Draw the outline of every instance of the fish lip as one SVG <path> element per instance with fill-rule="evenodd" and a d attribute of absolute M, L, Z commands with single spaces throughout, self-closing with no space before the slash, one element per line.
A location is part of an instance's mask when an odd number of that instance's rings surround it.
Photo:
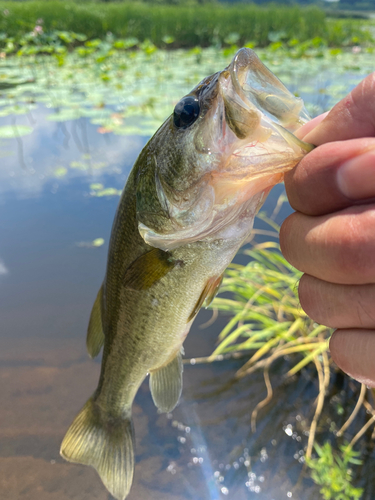
<path fill-rule="evenodd" d="M 311 119 L 304 106 L 302 99 L 293 95 L 282 83 L 263 63 L 252 49 L 246 48 L 241 48 L 236 54 L 226 70 L 230 73 L 232 86 L 234 90 L 246 106 L 254 107 L 273 122 L 284 127 L 292 132 Z"/>
<path fill-rule="evenodd" d="M 230 129 L 244 147 L 244 143 L 257 142 L 266 142 L 271 135 L 278 135 L 297 153 L 306 153 L 312 150 L 313 146 L 298 139 L 292 134 L 299 126 L 307 122 L 310 118 L 303 104 L 302 99 L 293 95 L 282 83 L 261 61 L 253 50 L 247 48 L 243 48 L 238 51 L 229 65 L 222 72 L 219 78 L 219 85 L 221 97 L 224 104 L 225 118 L 225 127 Z"/>
<path fill-rule="evenodd" d="M 230 129 L 237 138 L 241 140 L 246 139 L 251 133 L 251 128 L 255 128 L 259 125 L 261 117 L 261 113 L 247 98 L 240 83 L 240 79 L 238 74 L 239 66 L 238 61 L 242 48 L 233 59 L 229 66 L 222 71 L 219 77 L 219 93 L 223 104 L 222 108 L 224 129 Z M 246 65 L 246 70 L 250 69 L 249 65 Z"/>
<path fill-rule="evenodd" d="M 226 73 L 230 75 L 230 80 L 233 90 L 237 97 L 237 101 L 242 101 L 243 107 L 246 108 L 253 107 L 253 105 L 246 94 L 244 87 L 246 80 L 246 76 L 253 70 L 254 60 L 258 60 L 260 62 L 254 51 L 246 48 L 240 48 L 237 52 L 231 62 L 226 69 Z"/>
<path fill-rule="evenodd" d="M 245 66 L 246 72 L 251 70 L 250 49 L 242 48 L 235 54 L 233 59 L 228 67 L 228 71 L 231 77 L 232 84 L 235 90 L 242 98 L 245 97 L 242 85 L 240 83 L 239 75 Z M 247 60 L 244 66 L 243 62 L 243 58 L 247 58 Z"/>

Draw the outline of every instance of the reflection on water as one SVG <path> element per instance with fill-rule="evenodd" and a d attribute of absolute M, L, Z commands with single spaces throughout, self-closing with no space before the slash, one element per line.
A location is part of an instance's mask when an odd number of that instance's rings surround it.
<path fill-rule="evenodd" d="M 29 114 L 35 125 L 33 133 L 24 137 L 2 140 L 1 145 L 2 162 L 3 166 L 0 170 L 0 191 L 3 200 L 3 195 L 10 192 L 12 197 L 23 198 L 40 195 L 44 191 L 48 191 L 54 194 L 57 190 L 65 187 L 70 180 L 79 179 L 87 183 L 84 195 L 88 195 L 90 183 L 94 183 L 99 180 L 104 186 L 108 185 L 112 187 L 112 182 L 122 189 L 130 168 L 142 147 L 146 143 L 146 138 L 137 136 L 121 136 L 110 134 L 99 134 L 96 126 L 91 124 L 87 119 L 81 118 L 66 123 L 47 121 L 48 111 L 44 107 L 40 106 Z M 17 123 L 29 119 L 24 116 L 22 120 L 18 118 Z"/>
<path fill-rule="evenodd" d="M 1 140 L 0 197 L 0 364 L 1 390 L 0 423 L 0 488 L 2 500 L 108 500 L 108 495 L 93 469 L 69 464 L 59 457 L 60 442 L 78 409 L 96 387 L 100 364 L 87 358 L 84 339 L 90 310 L 105 271 L 107 245 L 118 197 L 132 164 L 147 138 L 139 136 L 104 133 L 89 118 L 61 121 L 48 121 L 49 108 L 39 105 L 22 115 L 3 116 L 0 125 L 33 126 L 32 134 Z M 129 500 L 215 500 L 223 498 L 273 500 L 292 498 L 307 500 L 319 498 L 318 487 L 305 478 L 295 487 L 301 472 L 306 435 L 314 411 L 312 403 L 317 395 L 317 382 L 313 371 L 306 370 L 293 380 L 284 381 L 285 360 L 275 365 L 272 376 L 275 394 L 269 406 L 259 414 L 256 434 L 250 431 L 251 412 L 266 393 L 262 372 L 235 383 L 229 383 L 242 360 L 229 360 L 220 363 L 185 365 L 183 398 L 173 414 L 159 415 L 151 400 L 147 382 L 142 385 L 134 405 L 137 466 Z M 357 386 L 343 378 L 332 382 L 327 400 L 332 401 L 322 419 L 326 429 L 334 421 L 339 428 L 353 408 Z M 185 344 L 186 358 L 210 355 L 225 318 L 220 318 L 207 329 L 200 328 L 211 316 L 210 311 L 201 311 Z M 366 459 L 359 474 L 369 500 L 374 490 Z M 309 105 L 324 107 L 330 99 L 323 93 L 310 94 Z M 282 189 L 279 185 L 267 201 L 266 209 L 272 208 Z M 81 242 L 90 242 L 103 237 L 105 244 L 97 248 Z M 291 211 L 286 205 L 279 215 L 280 221 Z M 366 415 L 360 415 L 357 425 L 364 421 Z"/>

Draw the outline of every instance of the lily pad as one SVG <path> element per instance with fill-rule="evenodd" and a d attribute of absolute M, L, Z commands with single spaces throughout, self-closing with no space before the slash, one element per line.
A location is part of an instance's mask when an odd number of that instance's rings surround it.
<path fill-rule="evenodd" d="M 64 177 L 67 174 L 68 170 L 64 167 L 57 167 L 54 171 L 55 177 L 60 178 Z"/>
<path fill-rule="evenodd" d="M 78 119 L 82 116 L 79 110 L 68 109 L 64 109 L 56 113 L 49 114 L 47 117 L 48 120 L 53 121 L 61 122 L 63 121 L 74 120 Z"/>
<path fill-rule="evenodd" d="M 0 158 L 5 158 L 11 156 L 15 154 L 14 151 L 5 150 L 1 150 L 0 148 Z"/>
<path fill-rule="evenodd" d="M 84 248 L 97 248 L 102 246 L 105 242 L 106 241 L 102 238 L 97 238 L 90 242 L 84 241 L 78 242 L 75 244 L 79 247 Z"/>
<path fill-rule="evenodd" d="M 108 165 L 108 163 L 106 162 L 97 162 L 92 164 L 92 168 L 95 170 L 99 170 L 107 167 Z"/>
<path fill-rule="evenodd" d="M 102 246 L 105 242 L 106 241 L 102 238 L 96 238 L 96 239 L 91 242 L 93 243 L 91 243 L 93 247 L 98 247 Z"/>
<path fill-rule="evenodd" d="M 106 188 L 99 190 L 92 191 L 90 194 L 93 196 L 99 197 L 110 196 L 120 196 L 122 192 L 122 190 L 117 190 L 119 189 L 108 187 L 110 188 Z"/>
<path fill-rule="evenodd" d="M 90 184 L 90 189 L 95 191 L 102 190 L 104 188 L 103 184 L 99 183 L 94 183 Z"/>
<path fill-rule="evenodd" d="M 70 162 L 70 167 L 74 169 L 83 170 L 87 170 L 87 164 L 83 163 L 85 162 L 77 161 L 74 161 Z"/>
<path fill-rule="evenodd" d="M 0 138 L 5 138 L 9 139 L 12 138 L 16 138 L 28 135 L 32 133 L 33 132 L 33 128 L 29 126 L 19 125 L 7 125 L 5 126 L 0 126 Z"/>

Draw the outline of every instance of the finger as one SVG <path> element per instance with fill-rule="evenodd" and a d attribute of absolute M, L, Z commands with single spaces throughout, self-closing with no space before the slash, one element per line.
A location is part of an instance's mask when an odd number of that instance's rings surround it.
<path fill-rule="evenodd" d="M 285 175 L 285 186 L 290 204 L 296 210 L 309 215 L 321 215 L 340 210 L 353 204 L 353 201 L 360 201 L 375 198 L 375 138 L 367 138 L 326 144 L 317 148 L 303 158 L 296 168 Z"/>
<path fill-rule="evenodd" d="M 355 138 L 366 137 L 375 137 L 375 72 L 367 77 L 331 110 L 325 119 L 306 135 L 303 140 L 316 145 L 320 145 L 328 142 L 341 141 Z"/>
<path fill-rule="evenodd" d="M 325 281 L 341 284 L 358 284 L 375 283 L 375 205 L 368 205 L 348 208 L 333 215 L 327 215 L 316 217 L 311 217 L 297 212 L 288 217 L 282 225 L 280 233 L 280 243 L 282 252 L 287 260 L 295 267 L 305 273 Z"/>
<path fill-rule="evenodd" d="M 299 284 L 299 295 L 301 306 L 310 318 L 319 323 L 332 328 L 375 328 L 375 284 L 359 285 L 345 285 L 330 283 L 305 274 L 302 277 Z"/>
<path fill-rule="evenodd" d="M 360 382 L 365 384 L 371 387 L 375 387 L 375 364 L 374 360 L 375 344 L 375 330 L 349 329 L 335 331 L 330 341 L 330 349 L 331 355 L 336 364 L 345 372 Z"/>
<path fill-rule="evenodd" d="M 295 134 L 301 140 L 323 120 L 328 114 L 328 112 L 326 112 L 316 117 L 311 120 L 294 132 L 294 136 Z"/>

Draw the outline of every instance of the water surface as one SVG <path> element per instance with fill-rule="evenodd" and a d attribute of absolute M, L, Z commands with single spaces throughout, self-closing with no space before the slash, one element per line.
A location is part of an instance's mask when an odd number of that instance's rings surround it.
<path fill-rule="evenodd" d="M 110 230 L 119 195 L 134 161 L 152 131 L 173 108 L 173 103 L 205 75 L 224 67 L 224 56 L 209 50 L 199 65 L 192 54 L 181 61 L 182 54 L 157 54 L 152 61 L 140 55 L 129 69 L 118 69 L 125 61 L 115 60 L 107 71 L 113 80 L 106 84 L 101 77 L 101 70 L 73 61 L 61 69 L 47 60 L 21 65 L 12 60 L 2 63 L 0 77 L 30 82 L 2 93 L 0 113 L 0 309 L 0 371 L 2 403 L 0 407 L 0 488 L 2 500 L 105 500 L 109 497 L 93 469 L 67 463 L 59 457 L 60 443 L 74 416 L 96 387 L 101 360 L 90 361 L 85 350 L 85 336 L 90 310 L 104 275 Z M 269 406 L 260 414 L 256 434 L 250 431 L 250 413 L 266 393 L 262 372 L 234 383 L 230 380 L 245 360 L 238 359 L 209 364 L 185 364 L 183 399 L 171 415 L 158 414 L 150 396 L 147 381 L 141 387 L 134 405 L 134 420 L 136 436 L 136 467 L 134 484 L 128 500 L 214 500 L 223 498 L 273 500 L 292 498 L 307 500 L 319 498 L 319 488 L 307 477 L 295 488 L 302 469 L 304 449 L 318 386 L 314 370 L 306 369 L 296 378 L 284 382 L 287 360 L 282 360 L 274 366 L 272 374 L 275 395 Z M 312 114 L 326 110 L 361 79 L 369 66 L 368 58 L 350 54 L 333 68 L 332 58 L 315 62 L 282 60 L 269 56 L 268 64 L 290 87 L 304 97 Z M 337 374 L 326 399 L 331 402 L 323 417 L 320 440 L 330 439 L 329 422 L 341 425 L 352 411 L 357 385 Z M 212 312 L 203 310 L 195 322 L 185 344 L 186 359 L 209 355 L 226 320 L 223 316 L 209 327 L 201 328 L 211 317 Z M 365 498 L 373 498 L 373 481 L 368 460 L 357 472 L 356 482 L 366 488 Z M 283 188 L 277 185 L 266 202 L 265 210 L 271 212 Z M 279 222 L 292 211 L 285 204 L 278 217 Z M 105 243 L 97 247 L 91 243 L 100 237 Z M 365 415 L 360 415 L 357 426 L 365 422 Z M 363 451 L 369 459 L 372 453 L 370 448 Z"/>

